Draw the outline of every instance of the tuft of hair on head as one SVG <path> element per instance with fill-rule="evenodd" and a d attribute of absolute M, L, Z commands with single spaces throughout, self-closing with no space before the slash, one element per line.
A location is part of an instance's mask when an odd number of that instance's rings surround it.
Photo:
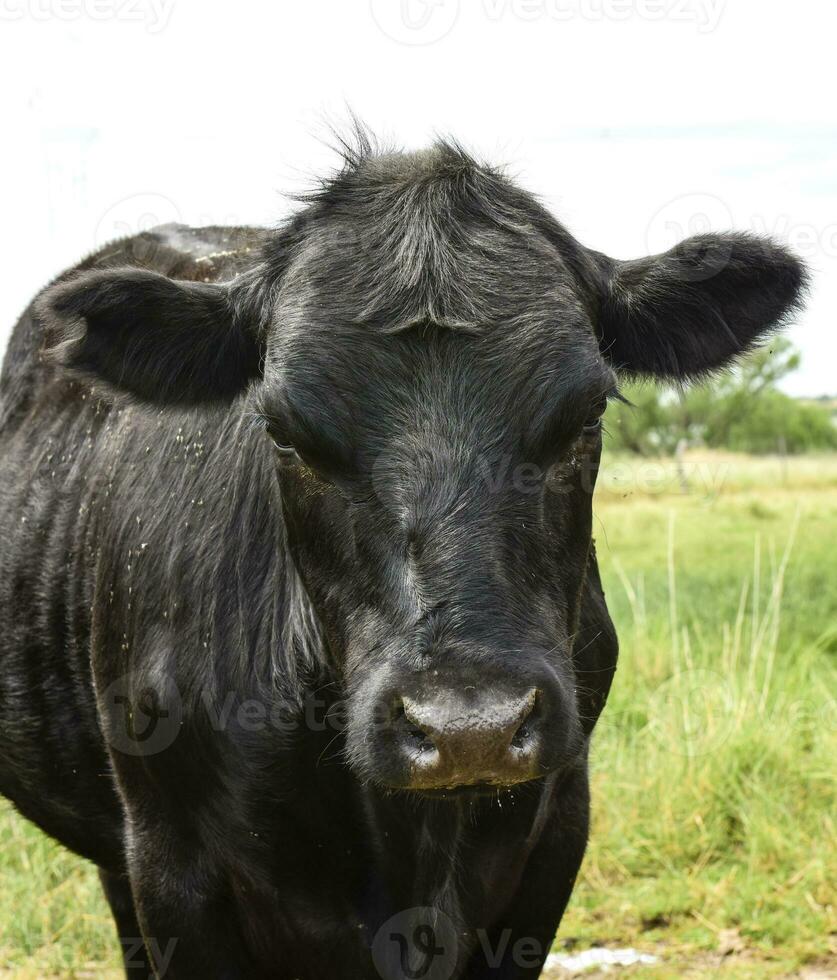
<path fill-rule="evenodd" d="M 444 185 L 448 189 L 455 188 L 476 190 L 488 181 L 506 178 L 504 168 L 478 160 L 458 139 L 451 136 L 438 135 L 428 147 L 418 150 L 408 150 L 379 138 L 366 123 L 351 111 L 347 125 L 329 124 L 327 145 L 338 157 L 338 166 L 329 174 L 314 178 L 313 187 L 291 197 L 300 204 L 338 204 L 351 194 L 391 187 L 418 190 Z"/>

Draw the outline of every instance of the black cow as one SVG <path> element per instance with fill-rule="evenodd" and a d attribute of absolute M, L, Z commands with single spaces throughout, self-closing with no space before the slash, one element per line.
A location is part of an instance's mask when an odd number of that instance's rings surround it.
<path fill-rule="evenodd" d="M 97 865 L 124 944 L 129 976 L 311 980 L 538 977 L 582 860 L 588 829 L 587 750 L 616 666 L 617 643 L 604 601 L 591 534 L 591 497 L 601 446 L 600 419 L 621 373 L 677 380 L 705 374 L 750 348 L 795 308 L 805 279 L 802 267 L 784 248 L 744 234 L 699 236 L 655 257 L 620 262 L 584 248 L 529 195 L 447 142 L 413 155 L 375 151 L 362 144 L 282 229 L 163 227 L 108 246 L 50 284 L 16 325 L 2 373 L 0 533 L 0 791 L 43 830 Z"/>

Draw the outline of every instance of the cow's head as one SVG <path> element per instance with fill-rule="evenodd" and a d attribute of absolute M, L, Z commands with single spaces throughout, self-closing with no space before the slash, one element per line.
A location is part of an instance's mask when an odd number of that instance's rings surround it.
<path fill-rule="evenodd" d="M 567 765 L 584 747 L 571 654 L 591 544 L 591 495 L 601 447 L 601 417 L 623 374 L 682 381 L 722 367 L 780 324 L 798 300 L 805 276 L 799 262 L 780 246 L 745 234 L 702 235 L 652 258 L 621 262 L 584 248 L 528 195 L 452 147 L 442 145 L 425 154 L 359 156 L 272 242 L 253 271 L 225 285 L 177 281 L 140 269 L 91 272 L 52 288 L 40 303 L 52 347 L 64 363 L 150 402 L 188 404 L 235 399 L 265 418 L 264 450 L 274 454 L 290 550 L 319 618 L 348 703 L 348 755 L 358 772 L 382 785 L 427 791 L 522 782 Z"/>

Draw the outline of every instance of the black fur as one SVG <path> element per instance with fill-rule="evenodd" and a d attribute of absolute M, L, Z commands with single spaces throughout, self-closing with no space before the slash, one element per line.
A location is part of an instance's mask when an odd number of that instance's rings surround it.
<path fill-rule="evenodd" d="M 601 447 L 596 420 L 616 382 L 612 366 L 669 377 L 703 373 L 747 348 L 792 307 L 803 278 L 798 263 L 781 250 L 734 235 L 727 260 L 692 278 L 694 242 L 663 258 L 620 264 L 584 249 L 529 196 L 449 143 L 421 155 L 351 151 L 344 168 L 281 230 L 162 228 L 107 247 L 47 289 L 16 326 L 0 380 L 0 442 L 5 476 L 0 497 L 0 790 L 47 832 L 99 865 L 122 937 L 129 975 L 206 978 L 370 980 L 405 976 L 399 965 L 381 967 L 380 945 L 400 930 L 418 956 L 429 933 L 414 933 L 417 907 L 431 909 L 437 947 L 447 922 L 453 932 L 433 978 L 538 977 L 583 857 L 588 823 L 587 748 L 616 666 L 617 640 L 604 602 L 591 536 L 591 496 Z M 405 689 L 433 694 L 473 689 L 487 704 L 536 687 L 537 773 L 517 785 L 431 795 L 415 792 L 399 746 L 406 737 L 396 709 Z M 143 933 L 146 951 L 131 948 L 131 930 Z"/>
<path fill-rule="evenodd" d="M 236 321 L 225 289 L 213 283 L 178 283 L 159 273 L 128 268 L 123 270 L 89 272 L 70 279 L 43 294 L 36 311 L 46 324 L 45 345 L 57 360 L 93 379 L 101 379 L 152 403 L 171 404 L 229 400 L 259 373 L 259 338 Z"/>

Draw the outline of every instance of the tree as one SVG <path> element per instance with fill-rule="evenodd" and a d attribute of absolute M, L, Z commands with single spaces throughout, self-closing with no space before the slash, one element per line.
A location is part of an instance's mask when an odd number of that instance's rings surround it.
<path fill-rule="evenodd" d="M 790 453 L 837 448 L 837 430 L 827 406 L 800 402 L 778 390 L 777 384 L 799 367 L 800 356 L 787 339 L 780 337 L 742 361 L 734 370 L 690 389 L 661 389 L 643 385 L 630 385 L 625 393 L 632 405 L 614 403 L 608 410 L 606 421 L 607 440 L 611 448 L 643 455 L 672 454 L 681 441 L 746 452 L 767 453 L 781 449 Z"/>

